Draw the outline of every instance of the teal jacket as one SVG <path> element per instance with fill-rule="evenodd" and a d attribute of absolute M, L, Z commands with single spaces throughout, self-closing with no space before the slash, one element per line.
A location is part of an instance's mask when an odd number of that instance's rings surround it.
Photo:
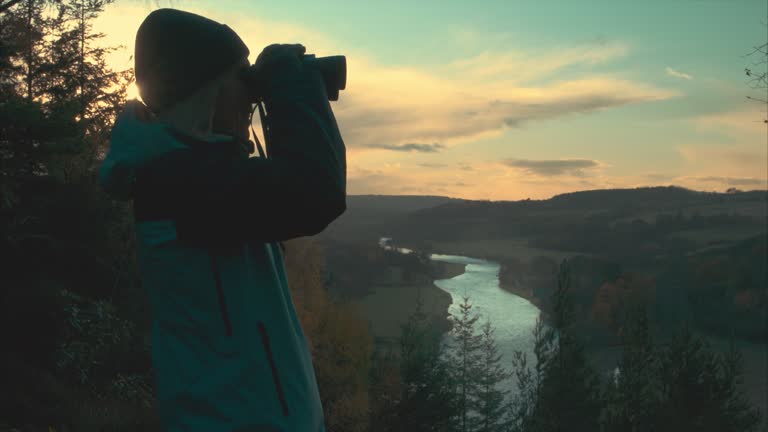
<path fill-rule="evenodd" d="M 317 234 L 346 210 L 346 151 L 318 72 L 310 70 L 284 71 L 272 85 L 266 106 L 270 121 L 270 140 L 267 144 L 267 158 L 249 157 L 250 150 L 232 137 L 218 136 L 206 142 L 189 137 L 165 124 L 141 120 L 132 101 L 115 121 L 108 153 L 100 169 L 100 181 L 105 190 L 116 198 L 133 199 L 140 278 L 150 300 L 153 320 L 152 356 L 159 413 L 168 431 L 189 432 L 324 431 L 324 418 L 308 344 L 295 311 L 288 285 L 280 241 Z"/>

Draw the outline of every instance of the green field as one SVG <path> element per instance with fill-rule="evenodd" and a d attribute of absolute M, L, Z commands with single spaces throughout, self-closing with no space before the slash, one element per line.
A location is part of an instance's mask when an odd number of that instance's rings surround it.
<path fill-rule="evenodd" d="M 371 329 L 375 337 L 386 338 L 395 338 L 400 336 L 400 325 L 406 323 L 409 317 L 416 311 L 417 297 L 420 291 L 424 307 L 424 311 L 437 319 L 445 318 L 448 307 L 451 303 L 451 295 L 432 284 L 426 285 L 380 285 L 372 287 L 373 293 L 355 302 L 371 324 Z"/>

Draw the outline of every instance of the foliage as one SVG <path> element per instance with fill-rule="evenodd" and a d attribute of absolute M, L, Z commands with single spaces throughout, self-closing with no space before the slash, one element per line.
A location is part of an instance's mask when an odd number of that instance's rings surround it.
<path fill-rule="evenodd" d="M 753 89 L 759 92 L 760 96 L 747 96 L 748 99 L 760 103 L 766 107 L 766 118 L 762 121 L 768 124 L 768 40 L 760 45 L 754 46 L 752 50 L 747 56 L 756 60 L 752 62 L 751 66 L 745 67 L 745 75 L 749 78 L 748 85 Z M 764 24 L 768 27 L 768 21 Z"/>
<path fill-rule="evenodd" d="M 761 419 L 758 411 L 748 403 L 738 391 L 736 386 L 741 378 L 740 358 L 732 343 L 730 352 L 723 354 L 719 354 L 713 351 L 704 340 L 694 335 L 688 326 L 684 326 L 675 336 L 665 351 L 659 356 L 661 361 L 659 379 L 662 384 L 662 394 L 663 400 L 659 413 L 662 425 L 659 430 L 672 432 L 687 429 L 701 431 L 756 431 Z"/>
<path fill-rule="evenodd" d="M 509 391 L 499 389 L 498 385 L 503 383 L 511 376 L 502 365 L 502 356 L 498 351 L 494 334 L 495 330 L 488 320 L 481 326 L 481 359 L 478 383 L 478 412 L 480 419 L 477 432 L 494 432 L 503 430 L 505 426 L 506 407 L 504 403 Z"/>
<path fill-rule="evenodd" d="M 452 346 L 448 356 L 453 367 L 453 378 L 457 387 L 457 399 L 459 406 L 459 416 L 457 420 L 460 431 L 465 432 L 475 430 L 480 419 L 477 413 L 480 407 L 478 396 L 480 388 L 479 380 L 481 376 L 482 348 L 482 336 L 476 332 L 475 325 L 480 317 L 472 312 L 472 305 L 467 296 L 463 296 L 462 301 L 459 305 L 460 311 L 458 315 L 453 317 L 451 333 L 452 337 Z"/>
<path fill-rule="evenodd" d="M 7 396 L 1 402 L 3 420 L 32 427 L 50 426 L 72 430 L 150 430 L 154 423 L 148 346 L 142 342 L 148 326 L 148 309 L 137 283 L 130 206 L 109 200 L 98 187 L 95 170 L 99 155 L 104 151 L 117 108 L 123 104 L 130 71 L 114 71 L 106 65 L 105 54 L 113 48 L 101 47 L 101 35 L 93 33 L 91 24 L 109 1 L 43 0 L 5 2 L 0 17 L 0 246 L 5 261 L 0 281 L 0 327 L 5 340 L 12 348 L 5 357 L 1 372 Z"/>
<path fill-rule="evenodd" d="M 451 373 L 452 365 L 444 359 L 444 348 L 440 332 L 429 323 L 428 315 L 424 313 L 421 297 L 419 295 L 416 309 L 407 323 L 401 326 L 399 360 L 400 394 L 388 429 L 394 431 L 440 431 L 445 432 L 455 430 L 454 420 L 458 414 L 458 407 L 455 395 L 455 382 Z"/>
<path fill-rule="evenodd" d="M 329 298 L 324 281 L 323 253 L 318 243 L 311 239 L 296 239 L 286 243 L 285 263 L 293 300 L 309 344 L 328 430 L 367 431 L 369 404 L 368 381 L 370 373 L 373 342 L 366 322 L 355 307 L 349 304 L 337 302 Z"/>
<path fill-rule="evenodd" d="M 513 418 L 518 427 L 527 432 L 571 430 L 578 431 L 590 431 L 597 430 L 600 410 L 600 385 L 598 377 L 586 358 L 583 347 L 572 329 L 573 306 L 569 295 L 570 281 L 570 273 L 567 261 L 562 261 L 558 275 L 558 288 L 553 295 L 553 308 L 552 327 L 543 328 L 541 324 L 537 325 L 534 334 L 536 338 L 534 351 L 538 360 L 533 373 L 527 372 L 521 359 L 517 356 L 517 365 L 524 368 L 516 373 L 524 378 L 523 394 L 532 394 L 533 398 L 523 403 L 517 402 Z"/>
<path fill-rule="evenodd" d="M 655 342 L 645 306 L 640 304 L 631 309 L 622 332 L 623 350 L 617 372 L 612 379 L 601 382 L 586 360 L 581 343 L 574 337 L 569 319 L 568 270 L 565 261 L 561 267 L 558 290 L 553 299 L 555 314 L 552 328 L 544 328 L 541 318 L 534 330 L 536 365 L 530 368 L 523 352 L 516 352 L 512 362 L 519 390 L 508 406 L 509 431 L 522 432 L 566 430 L 611 432 L 616 431 L 756 431 L 762 417 L 758 410 L 750 405 L 738 388 L 742 378 L 741 357 L 732 338 L 728 352 L 719 354 L 712 350 L 704 340 L 694 335 L 686 325 L 664 344 Z"/>

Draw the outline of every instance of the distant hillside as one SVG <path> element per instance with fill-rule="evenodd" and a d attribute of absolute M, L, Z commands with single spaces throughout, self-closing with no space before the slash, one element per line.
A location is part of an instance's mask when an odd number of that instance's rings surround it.
<path fill-rule="evenodd" d="M 466 202 L 466 200 L 440 196 L 397 195 L 347 195 L 347 201 L 348 209 L 356 210 L 377 211 L 391 213 L 406 213 L 437 206 L 448 203 L 455 203 Z"/>
<path fill-rule="evenodd" d="M 587 191 L 562 194 L 546 200 L 496 201 L 462 200 L 439 197 L 366 197 L 357 208 L 353 197 L 348 213 L 334 223 L 328 234 L 373 241 L 377 236 L 388 236 L 411 242 L 496 240 L 513 238 L 527 240 L 532 247 L 589 253 L 616 253 L 619 248 L 635 255 L 650 256 L 665 252 L 682 252 L 691 248 L 707 246 L 724 238 L 742 237 L 765 231 L 768 208 L 768 191 L 758 191 L 724 193 L 702 192 L 671 186 Z M 395 210 L 387 207 L 387 202 L 400 204 Z"/>
<path fill-rule="evenodd" d="M 460 199 L 438 196 L 398 195 L 347 195 L 347 210 L 322 233 L 319 237 L 353 242 L 363 242 L 376 244 L 378 240 L 377 235 L 388 235 L 377 227 L 386 226 L 389 221 L 410 213 L 446 204 L 466 202 Z"/>
<path fill-rule="evenodd" d="M 519 212 L 549 210 L 590 210 L 635 211 L 650 207 L 654 210 L 675 209 L 694 204 L 712 204 L 768 200 L 768 191 L 755 191 L 728 193 L 704 192 L 673 186 L 665 187 L 648 187 L 629 189 L 611 189 L 584 191 L 560 194 L 546 200 L 495 201 L 481 200 L 458 200 L 417 211 L 412 217 L 430 217 L 450 215 L 455 216 L 502 215 L 506 212 Z"/>

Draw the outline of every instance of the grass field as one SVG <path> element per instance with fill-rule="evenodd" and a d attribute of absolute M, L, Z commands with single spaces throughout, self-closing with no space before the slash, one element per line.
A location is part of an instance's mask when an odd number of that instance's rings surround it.
<path fill-rule="evenodd" d="M 447 314 L 447 310 L 452 300 L 450 294 L 431 284 L 426 285 L 381 285 L 372 287 L 373 293 L 355 302 L 371 324 L 371 328 L 374 336 L 385 338 L 395 338 L 400 336 L 400 325 L 406 323 L 411 315 L 415 312 L 417 303 L 417 294 L 421 293 L 424 311 L 439 320 L 444 318 Z"/>

